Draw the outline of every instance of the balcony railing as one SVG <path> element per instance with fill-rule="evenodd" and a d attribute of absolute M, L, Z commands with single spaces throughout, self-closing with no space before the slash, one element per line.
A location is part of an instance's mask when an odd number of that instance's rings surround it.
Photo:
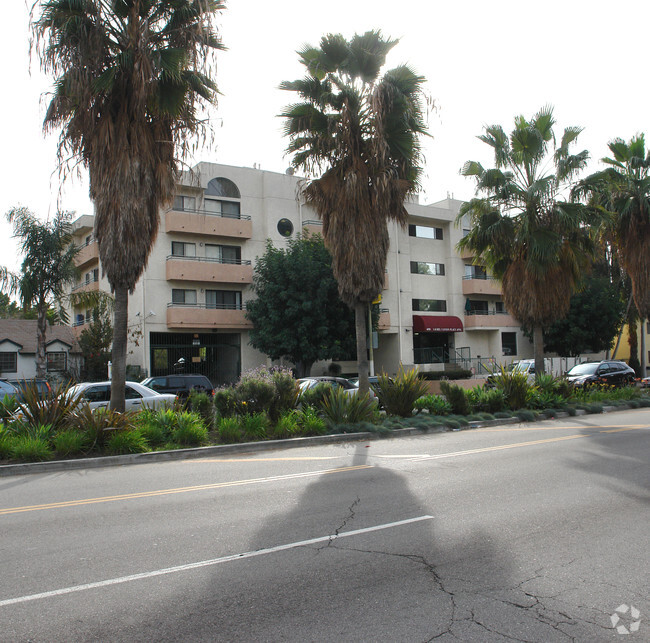
<path fill-rule="evenodd" d="M 166 308 L 183 308 L 206 309 L 229 310 L 245 310 L 243 304 L 221 304 L 217 303 L 213 304 L 207 303 L 198 303 L 194 304 L 190 303 L 183 303 L 169 302 Z"/>
<path fill-rule="evenodd" d="M 472 316 L 479 315 L 483 316 L 494 315 L 510 315 L 506 310 L 465 310 L 465 316 Z"/>
<path fill-rule="evenodd" d="M 238 219 L 243 220 L 251 220 L 251 215 L 246 215 L 230 213 L 224 213 L 216 212 L 205 210 L 198 209 L 184 208 L 172 207 L 169 211 L 183 212 L 197 214 L 213 216 L 224 218 Z"/>
<path fill-rule="evenodd" d="M 448 363 L 450 354 L 449 349 L 437 348 L 413 348 L 414 356 L 414 364 L 437 363 Z"/>
<path fill-rule="evenodd" d="M 90 290 L 94 289 L 92 288 L 94 287 L 89 288 L 87 288 L 93 284 L 97 284 L 99 283 L 99 279 L 89 279 L 79 283 L 72 288 L 72 292 L 73 292 L 86 288 Z M 99 288 L 97 287 L 99 286 L 95 287 L 93 288 Z"/>
<path fill-rule="evenodd" d="M 202 257 L 194 256 L 172 255 L 168 255 L 166 260 L 182 260 L 214 263 L 234 265 L 251 265 L 251 260 L 240 260 L 217 258 Z"/>

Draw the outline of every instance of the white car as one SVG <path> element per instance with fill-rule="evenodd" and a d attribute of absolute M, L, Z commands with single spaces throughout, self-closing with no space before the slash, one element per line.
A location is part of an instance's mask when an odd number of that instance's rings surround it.
<path fill-rule="evenodd" d="M 358 385 L 355 385 L 345 378 L 329 376 L 312 376 L 296 380 L 297 381 L 301 392 L 314 388 L 320 384 L 324 384 L 333 388 L 342 388 L 347 396 L 356 395 L 359 391 Z M 375 392 L 370 387 L 369 394 L 369 398 L 375 398 L 376 396 Z"/>
<path fill-rule="evenodd" d="M 166 406 L 172 406 L 178 400 L 174 394 L 161 394 L 136 382 L 127 381 L 125 388 L 125 411 L 135 411 L 145 408 L 157 409 Z M 97 408 L 108 407 L 110 403 L 111 391 L 111 381 L 81 383 L 70 388 L 70 395 L 79 397 L 93 409 Z"/>

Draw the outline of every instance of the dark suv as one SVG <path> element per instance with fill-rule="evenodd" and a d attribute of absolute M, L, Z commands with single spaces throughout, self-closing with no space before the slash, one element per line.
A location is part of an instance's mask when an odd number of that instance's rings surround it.
<path fill-rule="evenodd" d="M 211 382 L 206 376 L 198 374 L 176 374 L 170 375 L 149 377 L 140 383 L 160 393 L 169 393 L 174 394 L 183 399 L 187 398 L 192 391 L 205 392 L 210 395 L 214 395 L 214 388 Z"/>
<path fill-rule="evenodd" d="M 567 372 L 566 377 L 573 385 L 579 387 L 591 384 L 606 384 L 612 386 L 624 386 L 635 381 L 635 371 L 624 362 L 611 360 L 597 362 L 589 362 L 576 365 Z"/>

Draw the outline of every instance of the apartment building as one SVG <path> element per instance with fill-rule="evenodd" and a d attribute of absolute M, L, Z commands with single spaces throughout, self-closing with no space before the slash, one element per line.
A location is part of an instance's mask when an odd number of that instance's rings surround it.
<path fill-rule="evenodd" d="M 180 179 L 172 208 L 161 214 L 161 227 L 146 269 L 129 300 L 129 367 L 154 375 L 178 371 L 206 373 L 218 385 L 236 379 L 241 372 L 268 362 L 266 356 L 249 346 L 250 323 L 245 318 L 246 302 L 253 297 L 251 286 L 255 259 L 264 253 L 267 238 L 281 248 L 291 236 L 304 229 L 315 233 L 322 228 L 315 211 L 297 198 L 299 178 L 292 175 L 211 163 L 200 163 Z M 516 322 L 504 309 L 500 289 L 481 266 L 474 266 L 471 256 L 462 256 L 454 249 L 464 230 L 454 224 L 461 202 L 451 198 L 431 205 L 418 204 L 417 199 L 406 204 L 410 217 L 406 229 L 390 223 L 390 246 L 380 307 L 379 330 L 373 355 L 376 372 L 395 373 L 400 363 L 419 366 L 423 370 L 439 370 L 450 364 L 476 365 L 478 359 L 505 361 L 532 356 L 532 348 Z M 94 216 L 83 215 L 72 224 L 76 244 L 82 247 L 76 261 L 83 275 L 76 289 L 110 289 L 99 264 L 97 245 L 93 237 Z M 73 310 L 74 327 L 80 332 L 90 321 L 90 311 Z M 327 364 L 316 364 L 314 372 L 325 369 Z"/>

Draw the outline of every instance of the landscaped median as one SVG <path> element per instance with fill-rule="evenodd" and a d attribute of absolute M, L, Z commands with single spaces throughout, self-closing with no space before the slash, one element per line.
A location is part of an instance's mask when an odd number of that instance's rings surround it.
<path fill-rule="evenodd" d="M 280 369 L 259 369 L 243 376 L 235 386 L 217 390 L 213 399 L 202 393 L 193 394 L 184 406 L 120 414 L 105 409 L 91 411 L 88 405 L 67 397 L 64 390 L 54 391 L 47 400 L 28 394 L 17 408 L 6 400 L 3 406 L 3 425 L 0 431 L 0 474 L 8 475 L 36 470 L 29 463 L 44 462 L 47 469 L 96 466 L 203 456 L 207 454 L 304 445 L 334 441 L 401 435 L 417 432 L 443 431 L 604 411 L 604 407 L 615 408 L 650 407 L 649 393 L 637 387 L 574 389 L 564 380 L 542 375 L 533 386 L 516 374 L 497 378 L 494 387 L 476 386 L 468 391 L 448 381 L 442 381 L 442 395 L 430 395 L 416 371 L 400 371 L 395 378 L 380 376 L 376 389 L 377 399 L 354 395 L 322 385 L 301 394 L 291 372 Z"/>

